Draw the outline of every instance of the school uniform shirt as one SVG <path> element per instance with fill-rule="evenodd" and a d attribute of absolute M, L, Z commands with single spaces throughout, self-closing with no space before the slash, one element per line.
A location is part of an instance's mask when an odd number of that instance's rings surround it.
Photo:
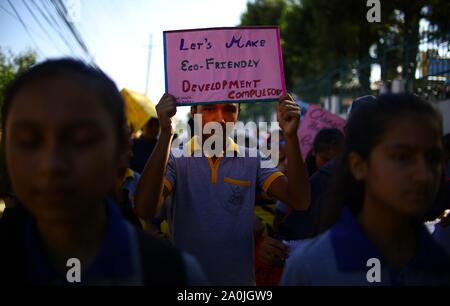
<path fill-rule="evenodd" d="M 137 230 L 123 218 L 116 204 L 112 200 L 107 200 L 107 222 L 105 234 L 100 248 L 93 262 L 86 271 L 81 265 L 81 285 L 110 285 L 129 286 L 144 285 L 144 272 L 141 255 L 141 241 L 137 234 Z M 34 219 L 29 215 L 26 220 L 25 237 L 26 251 L 28 263 L 27 280 L 27 285 L 71 285 L 65 275 L 60 275 L 53 269 L 44 253 L 43 245 L 38 233 Z M 204 285 L 208 283 L 203 271 L 196 260 L 190 255 L 182 253 L 182 264 L 184 268 L 188 285 Z M 160 248 L 158 244 L 153 243 L 153 247 Z M 158 284 L 158 279 L 151 282 Z M 73 262 L 67 269 L 74 266 Z M 73 276 L 77 274 L 67 273 Z M 74 281 L 74 285 L 79 284 Z"/>
<path fill-rule="evenodd" d="M 435 225 L 435 227 L 434 231 L 432 235 L 436 242 L 442 246 L 450 256 L 450 225 L 449 225 L 445 227 L 440 223 L 439 223 Z"/>
<path fill-rule="evenodd" d="M 420 224 L 420 236 L 418 248 L 412 260 L 405 267 L 397 269 L 389 266 L 379 253 L 353 215 L 348 209 L 344 209 L 340 220 L 330 229 L 316 238 L 308 240 L 288 258 L 280 285 L 354 285 L 358 286 L 381 285 L 450 285 L 450 260 L 448 254 L 435 242 L 424 225 Z M 379 260 L 379 265 L 372 259 Z"/>
<path fill-rule="evenodd" d="M 210 158 L 204 156 L 198 137 L 193 137 L 183 149 L 172 150 L 168 163 L 164 183 L 167 189 L 172 192 L 172 201 L 173 221 L 171 225 L 172 239 L 176 247 L 194 256 L 199 262 L 205 271 L 208 279 L 212 285 L 255 285 L 253 228 L 255 195 L 258 189 L 267 192 L 274 179 L 284 175 L 273 166 L 269 168 L 262 168 L 260 163 L 263 159 L 258 151 L 238 146 L 231 138 L 228 139 L 225 157 L 219 157 L 214 161 Z"/>

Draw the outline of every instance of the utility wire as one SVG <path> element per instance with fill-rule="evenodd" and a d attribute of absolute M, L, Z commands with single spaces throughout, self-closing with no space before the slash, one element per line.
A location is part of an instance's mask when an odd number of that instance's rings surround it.
<path fill-rule="evenodd" d="M 37 49 L 38 54 L 41 55 L 42 55 L 42 51 L 41 50 L 34 39 L 30 32 L 28 28 L 18 13 L 16 9 L 12 4 L 10 0 L 8 0 L 9 5 L 10 5 L 14 12 L 17 17 L 17 18 L 22 25 L 33 43 Z"/>
<path fill-rule="evenodd" d="M 27 3 L 27 1 L 26 0 L 22 0 L 23 3 L 33 18 L 39 26 L 43 32 L 44 33 L 48 32 L 42 24 L 39 18 L 37 18 L 37 17 L 33 11 Z M 58 45 L 54 43 L 54 42 L 50 37 L 49 39 L 51 42 L 56 48 L 59 52 L 64 53 L 59 47 Z"/>
<path fill-rule="evenodd" d="M 88 57 L 91 62 L 93 62 L 93 58 L 80 34 L 74 25 L 67 20 L 67 9 L 64 4 L 61 0 L 51 0 L 51 2 L 54 6 L 55 7 L 57 12 L 61 19 L 65 24 L 80 47 Z"/>

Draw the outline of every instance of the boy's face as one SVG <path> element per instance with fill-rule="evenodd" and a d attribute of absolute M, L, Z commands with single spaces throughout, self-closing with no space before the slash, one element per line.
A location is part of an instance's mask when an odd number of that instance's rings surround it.
<path fill-rule="evenodd" d="M 236 123 L 238 119 L 239 113 L 239 104 L 235 103 L 231 104 L 219 104 L 199 105 L 193 108 L 192 114 L 201 114 L 202 118 L 202 130 L 205 125 L 210 122 L 217 122 L 222 125 L 223 130 L 224 134 L 226 132 L 225 127 L 225 123 Z"/>
<path fill-rule="evenodd" d="M 159 132 L 159 122 L 157 118 L 151 118 L 146 124 L 144 127 L 143 132 L 143 136 L 148 139 L 157 139 Z"/>
<path fill-rule="evenodd" d="M 97 208 L 108 192 L 112 190 L 114 177 L 118 175 L 120 158 L 115 130 L 112 117 L 96 95 L 72 77 L 59 76 L 33 82 L 26 85 L 13 98 L 6 124 L 6 155 L 7 165 L 13 188 L 23 205 L 35 215 L 37 219 L 56 222 L 63 222 L 73 218 L 80 218 Z"/>
<path fill-rule="evenodd" d="M 339 155 L 340 151 L 339 147 L 334 147 L 332 146 L 326 149 L 315 153 L 315 162 L 318 169 L 319 169 L 323 166 L 329 161 L 333 159 Z"/>

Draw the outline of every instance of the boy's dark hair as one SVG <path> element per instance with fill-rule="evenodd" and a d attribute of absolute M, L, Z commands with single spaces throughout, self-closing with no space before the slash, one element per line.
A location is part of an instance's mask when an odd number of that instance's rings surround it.
<path fill-rule="evenodd" d="M 62 58 L 60 59 L 51 59 L 35 65 L 18 76 L 8 87 L 5 92 L 4 102 L 1 112 L 1 118 L 2 120 L 1 127 L 3 135 L 5 134 L 5 125 L 8 113 L 10 109 L 12 101 L 18 92 L 26 85 L 37 80 L 63 75 L 77 75 L 81 77 L 79 80 L 85 83 L 87 88 L 90 88 L 100 99 L 111 116 L 115 125 L 118 144 L 122 150 L 126 144 L 126 122 L 124 112 L 124 104 L 121 96 L 114 82 L 101 70 L 97 67 L 87 64 L 77 59 L 69 58 Z M 5 137 L 2 136 L 0 152 L 1 175 L 0 190 L 0 196 L 4 195 L 8 191 L 9 187 L 7 180 L 4 149 L 5 149 Z"/>
<path fill-rule="evenodd" d="M 347 132 L 343 151 L 337 161 L 331 186 L 331 189 L 327 196 L 327 213 L 321 226 L 321 231 L 325 230 L 335 223 L 343 206 L 349 206 L 351 211 L 357 215 L 361 209 L 364 199 L 364 183 L 356 180 L 350 170 L 348 157 L 351 152 L 357 153 L 364 159 L 368 159 L 373 148 L 381 139 L 385 133 L 390 123 L 397 121 L 406 116 L 414 115 L 423 116 L 428 116 L 442 128 L 442 115 L 428 102 L 411 93 L 403 93 L 401 94 L 387 94 L 377 97 L 373 103 L 364 103 L 354 110 L 347 123 Z"/>
<path fill-rule="evenodd" d="M 343 145 L 344 141 L 344 135 L 339 129 L 335 128 L 322 128 L 318 133 L 314 139 L 313 145 L 313 149 L 315 153 L 320 152 L 328 149 L 332 147 L 336 147 L 340 148 Z"/>
<path fill-rule="evenodd" d="M 344 135 L 339 129 L 335 128 L 322 128 L 317 134 L 314 139 L 312 148 L 308 153 L 305 160 L 309 176 L 312 176 L 318 169 L 316 164 L 315 155 L 316 153 L 324 151 L 333 148 L 341 149 L 343 145 L 344 139 Z"/>

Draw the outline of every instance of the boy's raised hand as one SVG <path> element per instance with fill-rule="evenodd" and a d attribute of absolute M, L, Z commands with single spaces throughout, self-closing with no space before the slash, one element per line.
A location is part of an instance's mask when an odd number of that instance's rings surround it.
<path fill-rule="evenodd" d="M 171 118 L 176 114 L 176 101 L 175 97 L 167 93 L 165 93 L 161 98 L 157 105 L 156 104 L 156 109 L 161 129 L 161 133 L 165 133 L 169 132 L 171 135 L 174 132 L 172 126 Z"/>
<path fill-rule="evenodd" d="M 300 117 L 300 106 L 296 104 L 288 93 L 287 95 L 280 97 L 277 107 L 277 119 L 279 123 L 281 129 L 283 130 L 285 137 L 292 137 L 297 135 L 297 130 L 299 125 Z"/>

